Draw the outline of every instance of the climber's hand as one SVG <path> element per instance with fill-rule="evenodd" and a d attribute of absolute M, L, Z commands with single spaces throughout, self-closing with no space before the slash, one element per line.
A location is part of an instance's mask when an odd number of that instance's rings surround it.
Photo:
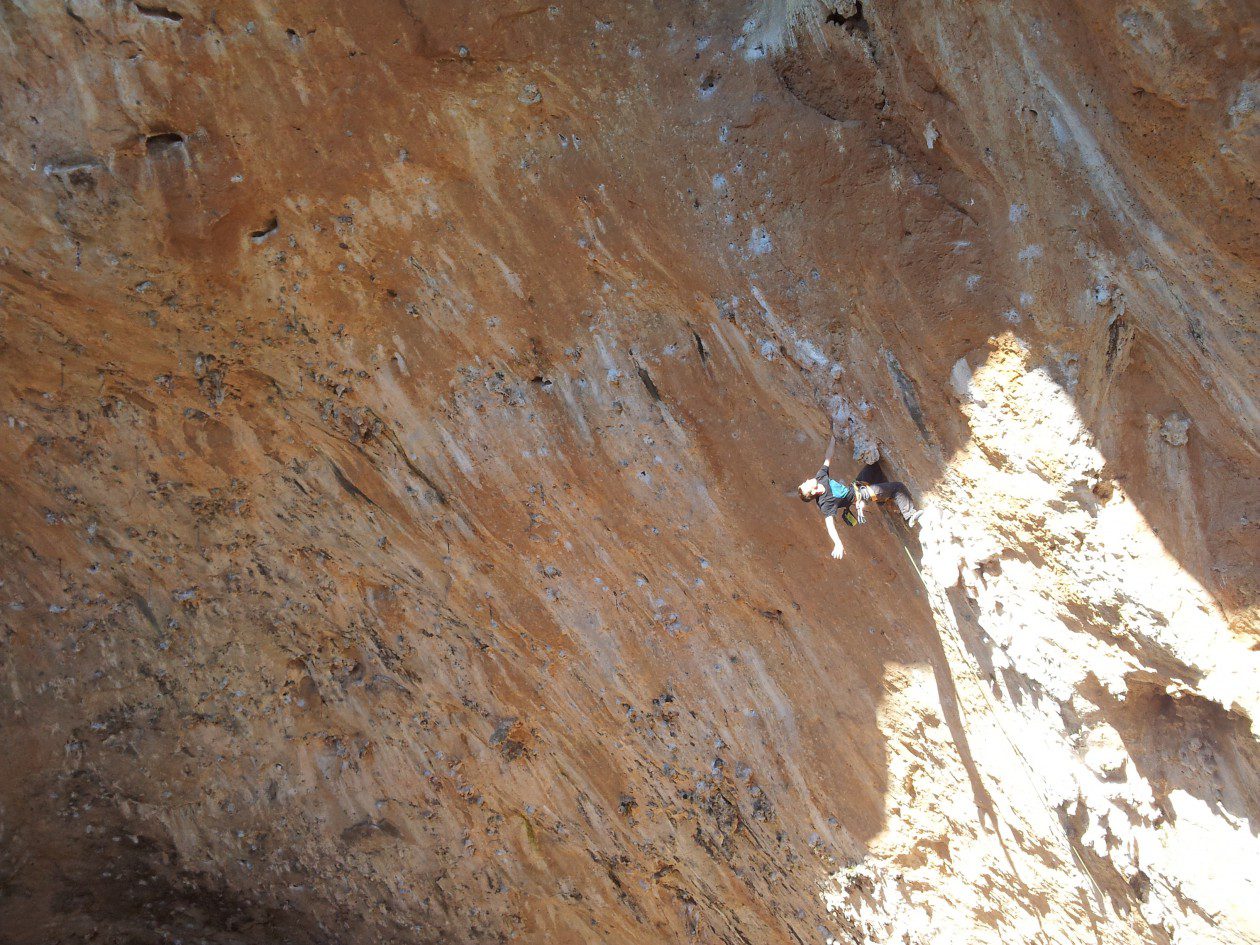
<path fill-rule="evenodd" d="M 836 528 L 834 515 L 826 516 L 825 525 L 828 535 L 833 543 L 833 549 L 830 556 L 834 559 L 840 559 L 843 555 L 843 548 L 841 540 Z"/>

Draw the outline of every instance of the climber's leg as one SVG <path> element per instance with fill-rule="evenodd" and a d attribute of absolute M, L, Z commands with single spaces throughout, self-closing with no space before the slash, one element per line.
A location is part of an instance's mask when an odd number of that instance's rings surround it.
<path fill-rule="evenodd" d="M 912 524 L 917 521 L 918 515 L 908 489 L 899 481 L 874 483 L 868 485 L 873 499 L 878 502 L 893 501 L 907 523 Z"/>

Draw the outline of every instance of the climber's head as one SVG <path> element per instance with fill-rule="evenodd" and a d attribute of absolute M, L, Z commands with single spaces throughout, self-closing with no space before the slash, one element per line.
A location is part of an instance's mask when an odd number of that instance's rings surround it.
<path fill-rule="evenodd" d="M 805 481 L 798 486 L 798 492 L 800 497 L 803 502 L 809 502 L 826 491 L 823 486 L 816 478 L 812 478 Z"/>

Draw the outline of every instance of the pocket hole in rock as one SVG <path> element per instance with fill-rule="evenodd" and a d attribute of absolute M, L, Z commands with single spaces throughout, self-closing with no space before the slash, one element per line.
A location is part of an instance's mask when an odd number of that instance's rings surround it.
<path fill-rule="evenodd" d="M 255 243 L 260 243 L 266 240 L 278 230 L 278 218 L 273 214 L 261 228 L 251 232 L 248 237 Z"/>
<path fill-rule="evenodd" d="M 182 14 L 164 7 L 153 6 L 136 3 L 135 5 L 136 9 L 141 15 L 152 18 L 159 19 L 174 23 L 181 23 L 183 18 Z"/>
<path fill-rule="evenodd" d="M 182 134 L 175 132 L 161 132 L 148 135 L 145 140 L 146 153 L 151 156 L 159 156 L 168 153 L 185 144 L 185 139 Z"/>

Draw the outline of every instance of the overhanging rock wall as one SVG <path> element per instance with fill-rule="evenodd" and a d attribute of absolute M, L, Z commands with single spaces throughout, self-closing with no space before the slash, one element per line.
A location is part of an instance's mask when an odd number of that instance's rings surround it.
<path fill-rule="evenodd" d="M 13 942 L 1178 943 L 1260 942 L 1256 639 L 1257 4 L 924 2 L 390 3 L 66 2 L 1 7 L 0 620 L 0 939 Z M 930 508 L 917 533 L 876 512 L 833 562 L 820 519 L 792 491 L 817 465 L 830 417 L 844 436 L 843 471 L 877 456 Z"/>

